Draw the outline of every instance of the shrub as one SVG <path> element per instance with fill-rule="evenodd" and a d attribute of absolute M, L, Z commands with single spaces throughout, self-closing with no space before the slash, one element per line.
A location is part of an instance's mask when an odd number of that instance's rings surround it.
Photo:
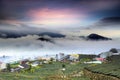
<path fill-rule="evenodd" d="M 9 63 L 5 66 L 7 67 L 7 71 L 10 72 L 11 71 L 11 67 Z"/>

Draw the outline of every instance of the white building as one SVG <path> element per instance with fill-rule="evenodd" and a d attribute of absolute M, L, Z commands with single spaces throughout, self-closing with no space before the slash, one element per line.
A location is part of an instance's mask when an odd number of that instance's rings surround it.
<path fill-rule="evenodd" d="M 100 54 L 100 58 L 104 58 L 114 55 L 120 55 L 120 49 L 116 49 L 114 47 L 112 51 L 112 49 L 109 51 L 100 53 L 99 56 Z M 113 52 L 113 50 L 114 50 L 114 51 Z"/>
<path fill-rule="evenodd" d="M 88 62 L 83 62 L 86 64 L 94 64 L 92 63 L 97 64 L 102 64 L 102 62 L 100 61 L 90 61 Z"/>
<path fill-rule="evenodd" d="M 111 56 L 112 56 L 113 53 L 111 52 L 103 52 L 100 54 L 100 58 L 105 58 Z"/>
<path fill-rule="evenodd" d="M 0 70 L 7 68 L 6 67 L 6 63 L 2 62 L 0 62 Z"/>

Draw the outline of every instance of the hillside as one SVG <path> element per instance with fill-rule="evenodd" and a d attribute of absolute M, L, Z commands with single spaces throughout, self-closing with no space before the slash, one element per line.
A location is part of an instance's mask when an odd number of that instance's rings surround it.
<path fill-rule="evenodd" d="M 35 71 L 32 72 L 28 71 L 24 72 L 26 71 L 16 72 L 0 72 L 0 80 L 80 80 L 78 79 L 83 80 L 90 80 L 90 79 L 85 77 L 84 75 L 83 77 L 81 72 L 79 75 L 79 71 L 80 73 L 86 65 L 84 64 L 71 64 L 59 62 L 54 62 L 50 64 L 46 64 L 36 67 L 37 68 L 33 68 L 31 69 Z M 62 70 L 61 72 L 62 66 L 62 64 L 65 64 L 66 70 L 63 72 Z M 64 76 L 66 77 L 63 77 Z"/>
<path fill-rule="evenodd" d="M 118 56 L 111 56 L 110 59 L 112 61 L 98 65 L 92 65 L 89 67 L 87 69 L 95 73 L 104 74 L 106 75 L 115 77 L 120 78 L 120 55 Z"/>
<path fill-rule="evenodd" d="M 106 37 L 93 33 L 87 36 L 88 41 L 89 40 L 113 40 L 110 38 Z"/>

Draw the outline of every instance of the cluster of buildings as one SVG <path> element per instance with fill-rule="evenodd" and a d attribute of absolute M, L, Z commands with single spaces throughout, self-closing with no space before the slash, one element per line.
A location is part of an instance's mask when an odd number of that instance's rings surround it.
<path fill-rule="evenodd" d="M 115 60 L 115 56 L 116 58 L 119 57 L 120 57 L 120 49 L 113 48 L 109 50 L 110 51 L 103 52 L 97 55 L 92 61 L 86 62 L 84 63 L 95 63 L 102 64 L 102 63 L 107 61 L 107 62 L 112 60 L 113 56 Z"/>
<path fill-rule="evenodd" d="M 13 72 L 18 71 L 22 69 L 29 69 L 31 67 L 35 67 L 39 65 L 46 64 L 52 61 L 56 61 L 67 62 L 73 63 L 78 62 L 82 62 L 86 64 L 97 63 L 97 64 L 101 64 L 105 61 L 106 61 L 108 57 L 115 56 L 116 56 L 120 55 L 120 49 L 117 49 L 113 48 L 108 51 L 106 52 L 103 52 L 97 55 L 95 54 L 73 54 L 65 55 L 64 53 L 60 53 L 55 55 L 47 55 L 44 57 L 37 57 L 33 60 L 35 61 L 32 61 L 28 59 L 23 59 L 19 61 L 18 60 L 19 64 L 16 68 L 10 70 Z M 1 58 L 0 61 L 0 70 L 6 69 L 7 63 L 6 63 L 1 60 L 7 57 L 4 56 L 2 57 L 0 57 Z"/>
<path fill-rule="evenodd" d="M 120 49 L 113 48 L 109 50 L 110 51 L 103 52 L 97 55 L 95 54 L 70 54 L 65 56 L 65 54 L 64 56 L 62 52 L 61 56 L 62 54 L 62 57 L 58 60 L 63 61 L 66 62 L 64 61 L 78 62 L 82 62 L 86 64 L 97 63 L 97 64 L 101 64 L 106 61 L 109 59 L 107 58 L 111 59 L 108 57 L 119 57 L 120 55 Z"/>

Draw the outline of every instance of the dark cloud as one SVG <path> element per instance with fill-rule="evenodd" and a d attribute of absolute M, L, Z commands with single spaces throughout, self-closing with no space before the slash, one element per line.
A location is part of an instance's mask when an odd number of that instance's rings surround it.
<path fill-rule="evenodd" d="M 0 24 L 0 38 L 16 38 L 25 36 L 30 35 L 46 36 L 49 36 L 53 38 L 60 38 L 65 37 L 65 35 L 58 33 L 54 30 L 55 31 L 51 30 L 42 28 L 39 28 L 25 24 L 19 23 L 21 24 L 15 24 L 17 25 L 2 22 Z"/>
<path fill-rule="evenodd" d="M 88 26 L 85 28 L 83 28 L 87 30 L 98 29 L 106 29 L 104 30 L 108 29 L 112 29 L 111 30 L 115 29 L 119 30 L 120 28 L 120 16 L 115 16 L 111 17 L 107 17 L 100 19 L 92 24 Z"/>
<path fill-rule="evenodd" d="M 120 17 L 106 17 L 108 18 L 104 18 L 100 20 L 100 22 L 105 23 L 120 23 Z"/>
<path fill-rule="evenodd" d="M 109 27 L 113 26 L 116 27 L 114 26 L 119 27 L 120 23 L 120 17 L 119 16 L 117 17 L 107 17 L 102 19 L 95 24 L 95 26 L 99 26 L 97 27 L 101 26 L 105 27 L 108 26 Z"/>
<path fill-rule="evenodd" d="M 51 31 L 43 28 L 39 28 L 32 26 L 31 26 L 27 24 L 20 23 L 12 24 L 2 21 L 0 23 L 0 38 L 16 38 L 29 35 L 36 35 L 34 34 L 39 35 L 39 34 L 44 32 Z"/>
<path fill-rule="evenodd" d="M 0 30 L 3 31 L 8 31 L 6 30 L 11 31 L 21 31 L 25 32 L 27 29 L 27 31 L 31 31 L 32 33 L 34 30 L 37 31 L 41 31 L 41 29 L 41 28 L 36 28 L 32 26 L 30 26 L 26 24 L 20 23 L 12 24 L 2 21 L 0 23 Z M 44 29 L 42 29 L 42 30 L 46 30 Z M 27 33 L 27 32 L 26 31 L 26 33 Z M 33 31 L 32 31 L 32 30 L 33 30 Z"/>
<path fill-rule="evenodd" d="M 10 0 L 12 1 L 6 0 L 2 0 L 2 4 L 1 2 L 2 6 L 1 4 L 0 7 L 2 7 L 2 11 L 0 13 L 0 19 L 4 20 L 9 19 L 16 19 L 14 20 L 19 19 L 24 19 L 26 15 L 24 14 L 31 8 L 32 8 L 31 4 L 32 4 L 31 0 L 19 0 L 21 1 L 15 0 Z"/>

